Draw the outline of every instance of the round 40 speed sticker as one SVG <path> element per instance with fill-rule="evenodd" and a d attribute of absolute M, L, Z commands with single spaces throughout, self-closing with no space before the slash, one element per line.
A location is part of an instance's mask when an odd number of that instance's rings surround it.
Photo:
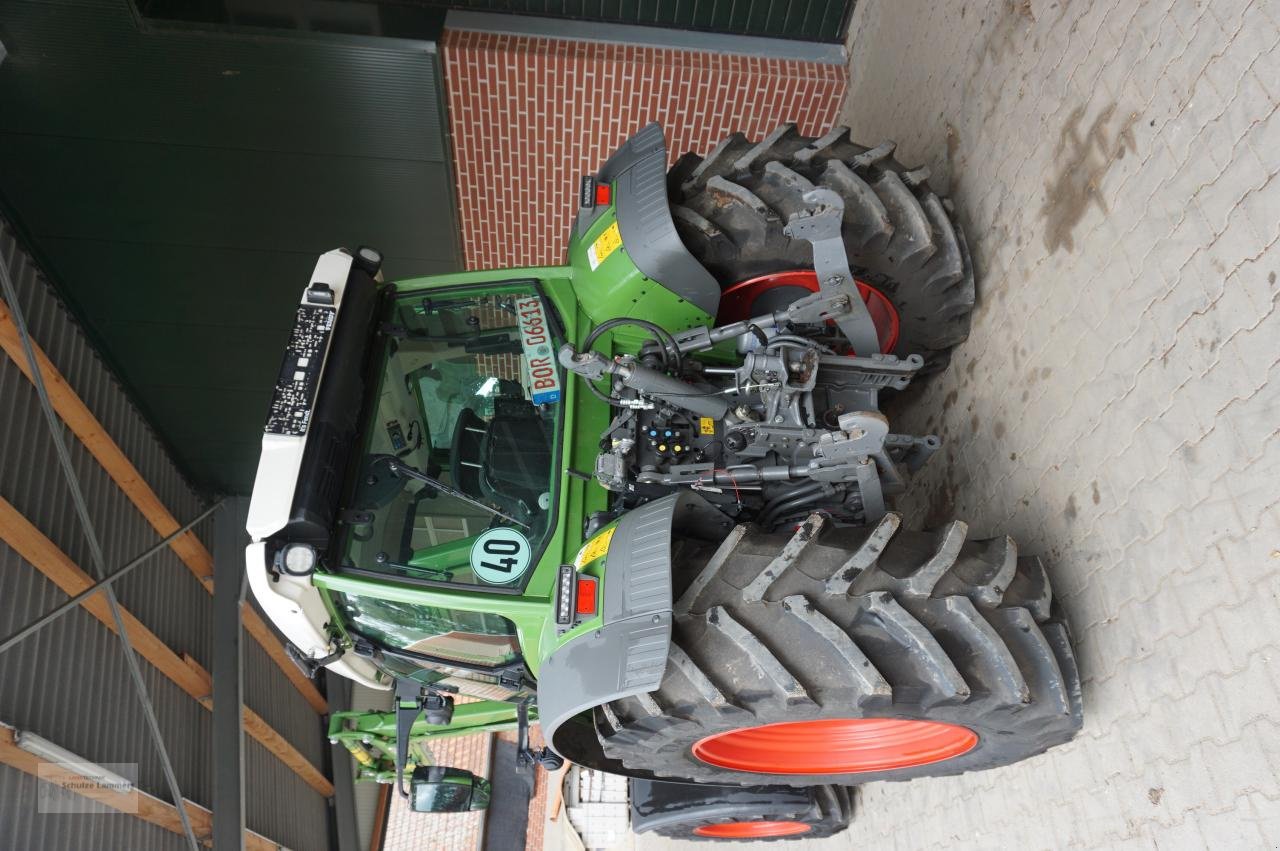
<path fill-rule="evenodd" d="M 531 548 L 529 541 L 520 531 L 509 527 L 496 527 L 485 531 L 477 537 L 470 551 L 470 565 L 476 576 L 483 582 L 498 585 L 510 583 L 520 578 L 530 566 Z"/>

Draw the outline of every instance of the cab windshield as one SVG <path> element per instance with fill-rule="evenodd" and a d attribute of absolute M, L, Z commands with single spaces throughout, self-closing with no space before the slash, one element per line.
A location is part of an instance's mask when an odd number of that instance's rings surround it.
<path fill-rule="evenodd" d="M 348 529 L 339 568 L 370 571 L 412 581 L 467 584 L 518 590 L 524 586 L 553 528 L 556 481 L 552 474 L 561 415 L 561 375 L 556 361 L 551 309 L 530 281 L 486 289 L 398 295 L 384 318 L 385 360 L 348 517 L 361 516 Z"/>

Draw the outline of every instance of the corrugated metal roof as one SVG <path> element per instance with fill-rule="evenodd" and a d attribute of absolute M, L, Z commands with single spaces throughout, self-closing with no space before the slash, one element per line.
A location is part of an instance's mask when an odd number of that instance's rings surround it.
<path fill-rule="evenodd" d="M 201 488 L 247 493 L 256 464 L 262 422 L 298 295 L 319 254 L 340 245 L 374 244 L 385 252 L 389 276 L 458 269 L 457 236 L 435 54 L 430 43 L 339 35 L 140 25 L 127 0 L 12 0 L 0 6 L 0 28 L 9 52 L 0 72 L 0 197 L 41 261 L 179 462 Z"/>
<path fill-rule="evenodd" d="M 168 793 L 114 634 L 82 610 L 73 611 L 0 657 L 0 721 L 35 732 L 94 762 L 139 763 L 140 787 L 167 800 Z M 29 260 L 18 249 L 6 224 L 0 219 L 0 261 L 9 265 L 32 335 L 178 518 L 192 518 L 202 505 L 148 427 Z M 70 502 L 35 390 L 9 358 L 0 354 L 0 493 L 71 558 L 92 574 L 86 542 Z M 182 848 L 181 837 L 121 814 L 44 816 L 33 806 L 38 782 L 0 765 L 0 847 L 80 850 L 87 847 L 145 849 Z M 210 598 L 172 552 L 165 550 L 117 585 L 121 603 L 175 650 L 210 666 Z M 253 739 L 246 739 L 247 818 L 250 828 L 300 851 L 327 847 L 327 803 Z M 141 665 L 184 796 L 210 806 L 210 714 L 146 662 Z M 245 641 L 245 702 L 319 767 L 325 745 L 319 719 L 255 642 Z M 65 436 L 109 565 L 117 566 L 156 542 L 156 533 L 70 432 Z M 66 599 L 64 594 L 0 541 L 0 636 L 8 635 Z M 207 543 L 213 538 L 211 520 L 197 531 Z"/>
<path fill-rule="evenodd" d="M 356 782 L 354 786 L 354 813 L 357 835 L 365 848 L 370 847 L 370 842 L 377 817 L 381 786 L 372 782 Z M 354 682 L 351 689 L 351 710 L 362 711 L 375 709 L 385 712 L 391 711 L 393 702 L 393 693 L 388 690 L 376 690 Z M 341 768 L 355 773 L 356 767 L 348 756 L 341 761 L 341 766 L 335 759 L 335 772 Z"/>

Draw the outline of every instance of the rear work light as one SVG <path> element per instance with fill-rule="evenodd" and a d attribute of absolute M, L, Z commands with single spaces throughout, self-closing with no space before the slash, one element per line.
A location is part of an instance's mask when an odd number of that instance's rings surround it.
<path fill-rule="evenodd" d="M 560 566 L 557 580 L 556 599 L 556 624 L 569 625 L 580 616 L 594 615 L 597 607 L 597 582 L 595 578 L 578 574 L 572 563 Z"/>
<path fill-rule="evenodd" d="M 556 623 L 563 625 L 571 623 L 575 614 L 576 572 L 572 564 L 563 564 L 559 569 L 556 596 Z"/>

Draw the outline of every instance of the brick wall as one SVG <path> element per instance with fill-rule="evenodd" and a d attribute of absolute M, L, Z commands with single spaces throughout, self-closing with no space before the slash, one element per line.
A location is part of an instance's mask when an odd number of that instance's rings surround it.
<path fill-rule="evenodd" d="M 474 356 L 479 376 L 493 377 L 518 381 L 521 377 L 521 355 L 508 354 L 479 354 Z M 468 315 L 478 320 L 477 329 L 484 331 L 509 327 L 516 323 L 515 316 L 492 305 L 482 307 L 469 310 Z"/>
<path fill-rule="evenodd" d="M 620 143 L 649 121 L 659 121 L 666 131 L 671 161 L 687 150 L 706 152 L 722 137 L 737 130 L 758 138 L 783 121 L 796 121 L 803 133 L 823 133 L 835 120 L 848 82 L 843 67 L 809 62 L 463 31 L 446 30 L 442 42 L 450 129 L 454 151 L 464 262 L 469 269 L 563 263 L 580 175 L 595 171 Z"/>

